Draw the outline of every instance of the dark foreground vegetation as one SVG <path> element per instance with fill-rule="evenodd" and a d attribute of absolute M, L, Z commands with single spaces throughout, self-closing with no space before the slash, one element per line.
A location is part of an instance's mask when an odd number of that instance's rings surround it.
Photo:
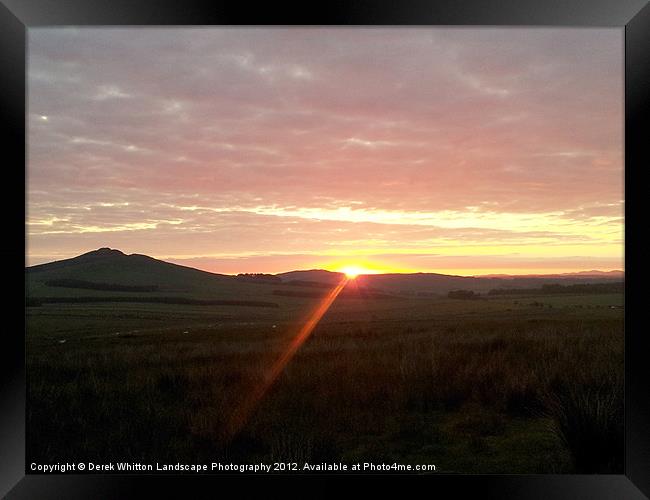
<path fill-rule="evenodd" d="M 600 283 L 578 284 L 565 285 L 559 284 L 545 284 L 538 288 L 507 288 L 493 289 L 489 291 L 489 295 L 519 295 L 524 294 L 528 295 L 551 294 L 600 294 L 623 293 L 624 289 L 624 282 L 613 282 L 611 283 Z"/>
<path fill-rule="evenodd" d="M 277 303 L 264 301 L 242 300 L 221 300 L 195 299 L 184 297 L 146 296 L 145 297 L 129 296 L 79 296 L 75 297 L 41 297 L 35 298 L 27 297 L 27 306 L 36 306 L 48 303 L 53 304 L 59 303 L 61 304 L 66 303 L 70 304 L 79 303 L 109 303 L 113 302 L 130 303 L 151 303 L 174 304 L 199 305 L 211 305 L 261 307 L 279 307 Z"/>
<path fill-rule="evenodd" d="M 92 282 L 84 280 L 64 278 L 46 281 L 44 282 L 46 286 L 55 287 L 109 291 L 140 292 L 154 292 L 160 288 L 156 285 L 129 285 L 109 283 L 104 283 Z"/>
<path fill-rule="evenodd" d="M 481 298 L 480 294 L 473 291 L 467 290 L 453 290 L 448 292 L 448 298 L 452 299 L 467 300 L 477 300 Z"/>
<path fill-rule="evenodd" d="M 326 287 L 321 290 L 322 286 L 307 285 L 307 289 L 299 290 L 273 290 L 273 295 L 288 297 L 305 298 L 312 298 L 321 299 L 327 297 L 330 293 L 332 287 Z M 338 295 L 337 300 L 350 299 L 365 299 L 369 300 L 384 299 L 390 299 L 395 300 L 400 297 L 391 295 L 365 289 L 356 288 L 349 290 L 345 289 Z M 317 287 L 317 291 L 312 289 Z M 290 284 L 290 286 L 295 286 Z"/>
<path fill-rule="evenodd" d="M 337 301 L 233 437 L 226 432 L 246 397 L 267 378 L 270 366 L 279 358 L 319 299 L 281 296 L 280 308 L 194 307 L 194 303 L 174 304 L 115 303 L 46 304 L 28 310 L 27 351 L 27 459 L 31 462 L 125 461 L 209 463 L 218 460 L 305 462 L 370 462 L 436 464 L 438 472 L 487 473 L 622 473 L 623 448 L 623 311 L 609 307 L 622 304 L 622 295 L 587 295 L 579 296 L 538 296 L 535 301 L 554 306 L 540 308 L 497 296 L 481 301 L 428 298 L 377 300 L 366 297 Z"/>

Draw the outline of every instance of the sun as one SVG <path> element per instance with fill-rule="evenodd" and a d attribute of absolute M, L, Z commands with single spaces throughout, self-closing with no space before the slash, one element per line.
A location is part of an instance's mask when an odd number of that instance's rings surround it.
<path fill-rule="evenodd" d="M 361 274 L 367 274 L 369 271 L 359 266 L 353 265 L 348 265 L 340 268 L 340 272 L 344 272 L 348 279 L 354 279 Z"/>

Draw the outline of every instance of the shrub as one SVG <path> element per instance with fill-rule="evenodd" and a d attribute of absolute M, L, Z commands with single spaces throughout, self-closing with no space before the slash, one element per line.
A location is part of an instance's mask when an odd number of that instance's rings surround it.
<path fill-rule="evenodd" d="M 553 429 L 571 453 L 576 473 L 621 473 L 624 437 L 623 432 L 623 385 L 621 381 L 609 378 L 599 384 L 593 384 L 567 379 L 543 397 L 546 415 L 553 419 Z"/>

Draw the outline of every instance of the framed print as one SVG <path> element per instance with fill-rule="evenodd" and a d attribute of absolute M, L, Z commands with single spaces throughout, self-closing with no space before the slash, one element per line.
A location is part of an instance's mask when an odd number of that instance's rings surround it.
<path fill-rule="evenodd" d="M 208 495 L 227 481 L 230 487 L 276 485 L 279 480 L 328 489 L 331 479 L 369 480 L 379 486 L 424 481 L 430 490 L 494 498 L 646 498 L 650 489 L 646 350 L 641 305 L 643 287 L 638 192 L 647 158 L 649 8 L 646 2 L 434 2 L 334 2 L 315 9 L 248 8 L 229 3 L 3 1 L 2 16 L 3 107 L 8 151 L 5 219 L 10 235 L 2 249 L 13 281 L 5 299 L 12 326 L 5 332 L 1 426 L 2 494 L 10 498 L 107 498 L 149 495 L 181 496 L 198 484 Z"/>

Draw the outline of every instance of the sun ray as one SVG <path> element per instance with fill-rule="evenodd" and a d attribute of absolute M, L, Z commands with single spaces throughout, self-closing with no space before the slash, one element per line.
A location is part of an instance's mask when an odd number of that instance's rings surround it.
<path fill-rule="evenodd" d="M 234 412 L 226 432 L 227 439 L 233 439 L 241 430 L 248 420 L 257 405 L 277 379 L 298 350 L 308 338 L 350 279 L 346 276 L 327 294 L 290 342 L 286 349 L 270 368 L 263 379 L 244 400 Z"/>

